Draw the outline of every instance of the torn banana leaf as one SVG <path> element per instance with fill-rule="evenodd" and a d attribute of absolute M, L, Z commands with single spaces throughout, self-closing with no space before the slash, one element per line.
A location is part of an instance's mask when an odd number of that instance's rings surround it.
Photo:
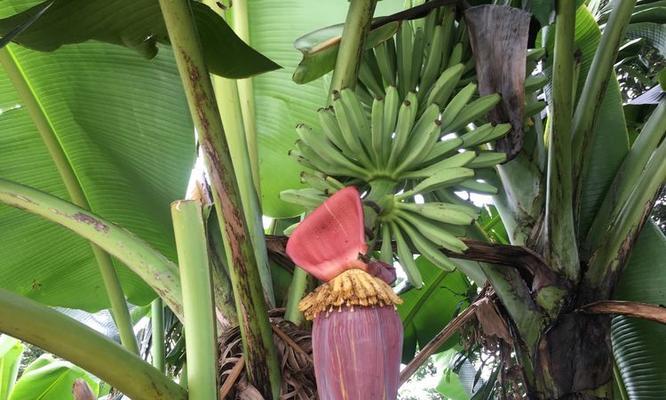
<path fill-rule="evenodd" d="M 300 51 L 304 56 L 295 71 L 292 78 L 295 83 L 302 84 L 310 82 L 324 75 L 332 70 L 335 66 L 336 59 L 344 24 L 337 24 L 314 31 L 299 38 L 294 42 L 294 47 Z M 396 21 L 381 26 L 370 31 L 367 38 L 366 49 L 372 48 L 387 40 L 397 32 L 400 23 Z"/>

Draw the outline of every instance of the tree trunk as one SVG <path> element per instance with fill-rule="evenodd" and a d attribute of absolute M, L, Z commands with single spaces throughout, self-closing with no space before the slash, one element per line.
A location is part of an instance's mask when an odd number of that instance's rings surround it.
<path fill-rule="evenodd" d="M 534 398 L 541 399 L 575 400 L 612 399 L 613 363 L 610 336 L 611 317 L 604 315 L 592 315 L 574 312 L 561 315 L 555 323 L 544 332 L 534 358 L 535 384 L 537 392 Z"/>

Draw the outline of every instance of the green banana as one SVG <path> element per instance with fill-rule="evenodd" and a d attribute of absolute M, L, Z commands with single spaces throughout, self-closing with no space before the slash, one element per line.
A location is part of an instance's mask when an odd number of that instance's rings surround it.
<path fill-rule="evenodd" d="M 406 212 L 401 212 L 397 216 L 414 226 L 421 234 L 437 245 L 445 248 L 451 251 L 458 253 L 464 252 L 468 247 L 457 237 L 430 220 L 417 214 Z"/>
<path fill-rule="evenodd" d="M 292 158 L 297 162 L 306 168 L 307 168 L 315 170 L 317 169 L 299 150 L 294 149 L 290 149 L 288 152 L 288 156 Z"/>
<path fill-rule="evenodd" d="M 384 107 L 384 100 L 380 98 L 376 98 L 373 102 L 371 113 L 371 144 L 373 160 L 378 167 L 382 164 L 383 150 L 383 135 Z"/>
<path fill-rule="evenodd" d="M 367 175 L 367 171 L 347 158 L 331 145 L 326 138 L 321 137 L 313 133 L 312 129 L 303 124 L 299 124 L 296 129 L 298 135 L 301 140 L 306 146 L 311 148 L 314 153 L 315 159 L 308 157 L 304 150 L 304 147 L 300 147 L 301 152 L 308 158 L 310 162 L 316 164 L 319 159 L 323 160 L 329 163 L 333 166 L 350 172 L 349 176 L 363 177 Z"/>
<path fill-rule="evenodd" d="M 536 48 L 532 49 L 527 50 L 527 61 L 530 62 L 536 61 L 542 58 L 545 56 L 546 50 L 545 48 Z"/>
<path fill-rule="evenodd" d="M 319 190 L 327 194 L 331 194 L 336 192 L 342 188 L 340 182 L 334 179 L 329 177 L 322 173 L 317 171 L 312 172 L 302 171 L 300 174 L 300 179 L 301 183 L 304 183 L 315 189 Z"/>
<path fill-rule="evenodd" d="M 420 170 L 407 173 L 403 176 L 410 178 L 426 178 L 434 175 L 443 170 L 454 168 L 459 168 L 465 166 L 473 160 L 476 156 L 476 151 L 464 151 L 437 162 Z"/>
<path fill-rule="evenodd" d="M 280 196 L 281 200 L 294 204 L 300 205 L 307 208 L 312 209 L 317 207 L 328 198 L 321 192 L 315 189 L 305 188 L 307 189 L 290 189 L 280 192 Z"/>
<path fill-rule="evenodd" d="M 413 195 L 430 191 L 440 188 L 458 184 L 474 176 L 474 170 L 462 167 L 450 168 L 442 169 L 429 176 L 420 182 L 411 189 L 395 196 L 396 199 L 400 200 Z"/>
<path fill-rule="evenodd" d="M 435 220 L 439 222 L 456 225 L 469 225 L 478 217 L 479 211 L 473 207 L 441 202 L 428 202 L 421 204 L 412 203 L 396 202 L 395 207 L 399 209 L 418 214 L 429 219 Z"/>
<path fill-rule="evenodd" d="M 401 97 L 405 97 L 410 90 L 410 83 L 412 74 L 413 54 L 413 49 L 414 37 L 411 25 L 408 21 L 403 21 L 397 34 L 396 46 L 398 65 L 397 63 L 398 83 L 398 87 Z"/>
<path fill-rule="evenodd" d="M 440 64 L 442 56 L 443 44 L 442 25 L 438 25 L 434 27 L 432 43 L 430 45 L 428 53 L 421 76 L 419 87 L 421 90 L 419 92 L 420 98 L 418 99 L 422 100 L 426 92 L 426 88 L 430 88 L 433 84 L 440 69 Z"/>
<path fill-rule="evenodd" d="M 466 167 L 475 169 L 480 168 L 494 167 L 496 165 L 506 161 L 506 153 L 500 152 L 482 151 L 477 154 L 476 158 L 466 165 Z"/>
<path fill-rule="evenodd" d="M 393 137 L 399 113 L 401 107 L 400 98 L 398 91 L 394 86 L 391 86 L 386 89 L 386 96 L 384 99 L 384 108 L 382 126 L 382 137 L 381 141 L 382 145 L 382 162 L 388 162 L 390 156 L 390 152 L 392 147 Z"/>
<path fill-rule="evenodd" d="M 416 289 L 423 287 L 423 281 L 419 270 L 414 260 L 412 252 L 409 246 L 399 228 L 395 224 L 391 224 L 391 230 L 395 238 L 398 258 L 409 281 Z"/>
<path fill-rule="evenodd" d="M 349 89 L 343 89 L 340 93 L 340 98 L 346 109 L 350 111 L 349 115 L 352 121 L 352 125 L 357 137 L 360 137 L 364 150 L 363 154 L 370 154 L 371 146 L 371 138 L 370 121 L 369 121 L 361 103 L 353 90 Z"/>
<path fill-rule="evenodd" d="M 442 108 L 447 103 L 457 84 L 462 74 L 464 67 L 462 64 L 457 64 L 446 69 L 437 80 L 428 94 L 426 102 L 427 105 L 436 104 Z"/>
<path fill-rule="evenodd" d="M 407 169 L 416 163 L 422 161 L 423 157 L 429 152 L 438 139 L 441 128 L 441 123 L 439 120 L 439 106 L 435 104 L 431 104 L 424 112 L 414 126 L 410 134 L 409 141 L 406 147 L 399 156 L 399 160 L 395 169 L 396 174 L 403 170 Z"/>
<path fill-rule="evenodd" d="M 418 103 L 416 96 L 412 91 L 406 97 L 401 106 L 398 115 L 395 131 L 395 139 L 392 143 L 388 164 L 390 167 L 394 166 L 406 143 L 412 130 L 417 113 Z"/>
<path fill-rule="evenodd" d="M 382 240 L 380 252 L 380 260 L 388 264 L 393 265 L 393 255 L 392 238 L 389 225 L 386 223 L 381 224 L 381 234 Z"/>
<path fill-rule="evenodd" d="M 337 96 L 333 101 L 333 105 L 337 121 L 344 140 L 350 150 L 355 154 L 357 158 L 366 168 L 370 168 L 372 164 L 366 153 L 365 149 L 361 143 L 358 134 L 369 133 L 369 131 L 359 132 L 357 127 L 355 126 L 354 111 L 349 109 L 347 104 L 342 99 L 341 93 L 337 92 Z"/>
<path fill-rule="evenodd" d="M 487 123 L 461 136 L 464 142 L 464 147 L 471 147 L 486 143 L 503 136 L 511 130 L 511 124 L 501 124 L 494 126 L 490 123 Z"/>
<path fill-rule="evenodd" d="M 396 86 L 396 70 L 397 66 L 396 63 L 397 59 L 394 39 L 390 37 L 390 39 L 382 43 L 377 47 L 375 49 L 375 55 L 382 78 L 386 87 L 387 85 Z"/>
<path fill-rule="evenodd" d="M 447 68 L 449 68 L 453 66 L 462 62 L 463 47 L 462 43 L 458 43 L 454 46 L 448 61 Z"/>
<path fill-rule="evenodd" d="M 457 149 L 463 145 L 463 140 L 458 137 L 453 137 L 447 139 L 438 141 L 432 148 L 428 154 L 424 159 L 424 163 L 429 163 L 433 161 L 439 161 L 441 157 L 446 155 Z"/>
<path fill-rule="evenodd" d="M 457 266 L 447 257 L 441 251 L 434 243 L 424 236 L 413 227 L 409 223 L 398 217 L 397 223 L 405 232 L 416 249 L 420 254 L 431 262 L 436 266 L 446 271 L 453 271 Z"/>
<path fill-rule="evenodd" d="M 353 151 L 348 146 L 339 127 L 337 119 L 332 107 L 329 106 L 318 110 L 319 121 L 324 133 L 331 142 L 339 148 L 340 148 L 345 155 L 350 158 L 356 157 Z"/>
<path fill-rule="evenodd" d="M 449 61 L 453 44 L 453 38 L 455 18 L 455 8 L 450 6 L 450 7 L 445 8 L 443 12 L 444 14 L 441 25 L 443 38 L 442 39 L 443 44 L 442 53 L 442 59 L 440 63 L 442 69 L 449 65 Z"/>
<path fill-rule="evenodd" d="M 424 54 L 423 54 L 425 42 L 423 29 L 417 28 L 414 33 L 414 41 L 412 55 L 412 62 L 411 75 L 409 78 L 409 87 L 408 85 L 410 91 L 415 91 L 419 78 L 422 69 Z"/>
<path fill-rule="evenodd" d="M 381 74 L 373 51 L 370 50 L 365 52 L 364 61 L 360 64 L 359 75 L 359 79 L 372 93 L 376 97 L 383 96 L 384 92 Z"/>
<path fill-rule="evenodd" d="M 526 104 L 524 111 L 524 115 L 527 117 L 532 116 L 536 114 L 541 112 L 542 110 L 546 108 L 547 104 L 545 102 L 541 101 L 538 101 L 534 102 L 530 102 Z"/>
<path fill-rule="evenodd" d="M 469 179 L 461 182 L 456 185 L 462 190 L 471 192 L 476 193 L 493 195 L 498 193 L 498 189 L 495 187 L 485 182 L 477 181 L 473 179 Z"/>
<path fill-rule="evenodd" d="M 548 77 L 543 74 L 539 74 L 535 75 L 531 75 L 527 77 L 524 83 L 525 89 L 525 95 L 533 93 L 542 88 L 548 83 Z"/>
<path fill-rule="evenodd" d="M 482 97 L 466 105 L 458 114 L 456 118 L 448 123 L 445 122 L 444 132 L 451 132 L 459 130 L 468 124 L 475 121 L 479 118 L 486 115 L 488 111 L 489 111 L 497 105 L 501 99 L 500 94 L 491 94 Z"/>
<path fill-rule="evenodd" d="M 442 113 L 442 118 L 443 124 L 448 124 L 454 120 L 458 115 L 464 107 L 470 100 L 475 92 L 477 87 L 475 83 L 470 83 L 462 89 L 449 101 L 447 105 L 444 109 Z"/>

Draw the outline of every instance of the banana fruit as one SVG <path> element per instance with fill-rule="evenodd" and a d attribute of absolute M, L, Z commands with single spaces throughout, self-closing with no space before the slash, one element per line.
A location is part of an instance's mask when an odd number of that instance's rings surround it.
<path fill-rule="evenodd" d="M 498 164 L 506 161 L 506 154 L 492 151 L 492 143 L 507 134 L 512 127 L 508 124 L 488 124 L 485 115 L 499 103 L 500 97 L 497 93 L 479 97 L 474 75 L 474 63 L 464 22 L 456 20 L 455 7 L 446 6 L 432 12 L 421 21 L 403 21 L 396 35 L 364 53 L 356 88 L 334 92 L 327 106 L 318 110 L 318 126 L 297 125 L 298 140 L 290 155 L 306 169 L 299 178 L 308 188 L 283 191 L 280 198 L 310 210 L 318 206 L 331 194 L 348 185 L 356 185 L 363 194 L 367 218 L 382 260 L 391 264 L 396 256 L 414 288 L 423 285 L 422 278 L 414 257 L 417 253 L 441 269 L 452 270 L 456 266 L 442 250 L 462 253 L 468 248 L 460 238 L 479 216 L 478 208 L 455 194 L 460 191 L 488 194 L 498 193 L 488 174 Z M 547 82 L 543 76 L 533 75 L 526 80 L 527 93 L 541 90 Z M 527 117 L 540 111 L 545 104 L 535 101 L 526 105 Z M 535 60 L 544 55 L 536 52 L 529 55 Z"/>

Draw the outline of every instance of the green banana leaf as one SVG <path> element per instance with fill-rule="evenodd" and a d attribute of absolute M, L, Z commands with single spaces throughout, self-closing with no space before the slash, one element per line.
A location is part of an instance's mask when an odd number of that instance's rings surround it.
<path fill-rule="evenodd" d="M 404 328 L 404 337 L 402 362 L 407 363 L 413 358 L 417 347 L 422 348 L 454 318 L 461 311 L 470 304 L 467 297 L 470 285 L 464 274 L 457 271 L 447 272 L 436 267 L 422 256 L 415 261 L 423 279 L 424 285 L 421 289 L 411 289 L 400 295 L 404 303 L 397 306 Z M 442 347 L 440 351 L 450 348 L 460 341 L 457 333 L 449 339 Z"/>
<path fill-rule="evenodd" d="M 127 48 L 97 42 L 66 46 L 52 53 L 37 52 L 12 45 L 7 47 L 50 123 L 95 213 L 130 230 L 175 261 L 175 250 L 169 212 L 170 201 L 183 197 L 195 155 L 193 130 L 185 99 L 170 48 L 165 48 L 150 62 Z M 104 287 L 88 243 L 66 230 L 20 211 L 0 205 L 0 286 L 46 304 L 95 311 L 108 307 Z M 63 183 L 27 111 L 22 105 L 7 75 L 0 68 L 0 150 L 0 176 L 32 186 L 68 200 Z M 125 267 L 116 263 L 128 301 L 140 305 L 148 304 L 155 296 L 151 289 Z M 0 1 L 0 18 L 12 14 L 21 1 Z"/>
<path fill-rule="evenodd" d="M 301 84 L 309 82 L 322 76 L 334 69 L 340 42 L 330 43 L 331 39 L 340 38 L 343 30 L 344 24 L 339 24 L 320 29 L 305 35 L 296 40 L 294 46 L 302 53 L 303 57 L 295 71 L 292 78 L 295 82 Z M 365 48 L 370 49 L 387 40 L 396 33 L 400 24 L 396 21 L 383 25 L 370 31 L 366 41 Z"/>
<path fill-rule="evenodd" d="M 26 368 L 21 377 L 17 382 L 8 400 L 64 400 L 73 398 L 72 391 L 72 387 L 76 379 L 83 379 L 89 386 L 95 395 L 99 394 L 99 382 L 90 374 L 84 370 L 68 362 L 55 359 L 52 355 L 45 354 L 36 360 Z"/>
<path fill-rule="evenodd" d="M 612 72 L 607 90 L 603 98 L 595 128 L 594 137 L 590 144 L 591 148 L 590 155 L 586 162 L 589 166 L 588 175 L 583 179 L 580 203 L 579 233 L 586 233 L 624 157 L 629 149 L 629 139 L 622 104 L 622 98 L 615 74 Z M 580 6 L 576 15 L 576 30 L 575 34 L 576 46 L 581 55 L 580 73 L 577 87 L 579 96 L 582 90 L 601 36 L 601 32 L 593 16 L 585 6 Z"/>
<path fill-rule="evenodd" d="M 631 39 L 638 38 L 645 38 L 653 46 L 657 49 L 663 57 L 666 57 L 666 24 L 660 24 L 648 22 L 636 23 L 628 26 L 626 36 Z"/>
<path fill-rule="evenodd" d="M 293 148 L 296 137 L 295 126 L 300 122 L 316 128 L 319 124 L 315 110 L 325 104 L 328 85 L 323 78 L 300 86 L 292 81 L 292 75 L 300 60 L 302 54 L 294 48 L 294 41 L 306 33 L 344 21 L 348 5 L 346 1 L 278 0 L 256 0 L 248 3 L 250 45 L 282 66 L 281 70 L 273 71 L 254 77 L 254 93 L 256 105 L 258 145 L 260 169 L 262 205 L 264 214 L 277 218 L 294 216 L 302 213 L 302 208 L 282 201 L 279 197 L 280 191 L 304 187 L 299 181 L 301 166 L 288 156 L 288 151 Z M 378 3 L 375 15 L 387 15 L 397 10 L 401 2 L 384 2 Z"/>
<path fill-rule="evenodd" d="M 472 389 L 474 376 L 476 372 L 473 367 L 468 361 L 463 363 L 458 374 L 453 369 L 460 349 L 452 348 L 433 356 L 435 364 L 438 366 L 438 372 L 441 371 L 441 378 L 436 387 L 437 392 L 451 400 L 470 400 Z M 473 379 L 463 379 L 462 374 L 467 378 L 471 377 Z"/>
<path fill-rule="evenodd" d="M 40 51 L 53 51 L 64 45 L 95 40 L 129 47 L 148 58 L 152 58 L 158 53 L 158 44 L 168 44 L 168 35 L 161 13 L 158 0 L 49 0 L 26 10 L 23 2 L 12 0 L 9 7 L 13 4 L 20 13 L 0 20 L 0 35 L 4 35 L 28 19 L 42 8 L 44 3 L 53 3 L 42 16 L 14 40 L 23 46 Z M 244 43 L 233 31 L 224 20 L 206 5 L 192 1 L 192 8 L 199 30 L 205 57 L 212 73 L 231 78 L 241 78 L 276 69 L 278 65 L 260 54 Z"/>
<path fill-rule="evenodd" d="M 17 377 L 21 359 L 23 354 L 24 348 L 23 344 L 18 340 L 6 335 L 0 335 L 0 400 L 7 400 L 15 383 Z"/>
<path fill-rule="evenodd" d="M 627 392 L 632 400 L 661 399 L 666 398 L 666 331 L 666 326 L 654 322 L 622 317 L 615 317 L 612 326 L 612 337 L 613 349 Z M 653 223 L 648 222 L 641 233 L 623 273 L 615 295 L 615 299 L 645 302 L 655 304 L 666 304 L 666 269 L 663 264 L 666 259 L 666 238 Z"/>

